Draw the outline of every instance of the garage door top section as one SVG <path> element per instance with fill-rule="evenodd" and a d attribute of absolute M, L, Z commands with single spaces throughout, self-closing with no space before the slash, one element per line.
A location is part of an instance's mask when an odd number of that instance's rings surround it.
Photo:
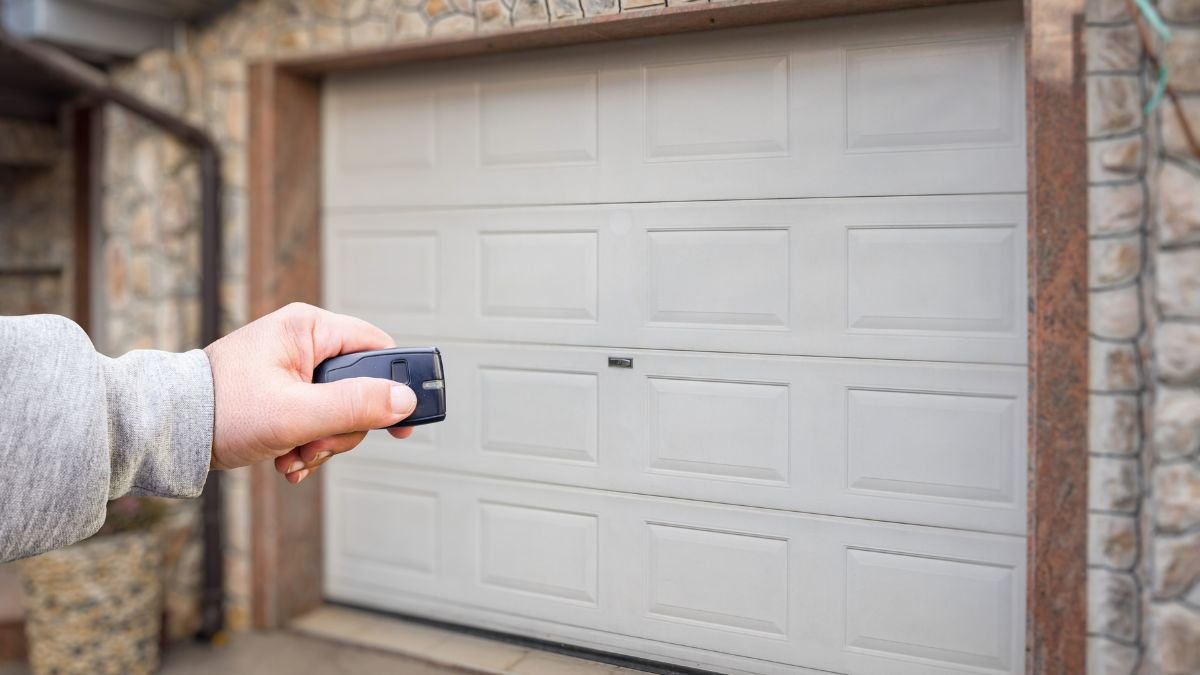
<path fill-rule="evenodd" d="M 839 30 L 848 19 L 750 29 L 706 36 L 705 49 L 697 50 L 692 36 L 555 50 L 344 76 L 330 81 L 325 99 L 327 163 L 324 202 L 328 208 L 616 203 L 654 201 L 1024 192 L 1023 69 L 1018 6 L 988 4 L 923 13 L 854 17 L 852 30 Z"/>

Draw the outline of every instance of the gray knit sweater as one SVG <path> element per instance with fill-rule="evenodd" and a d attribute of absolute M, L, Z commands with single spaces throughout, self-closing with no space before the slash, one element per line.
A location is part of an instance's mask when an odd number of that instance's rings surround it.
<path fill-rule="evenodd" d="M 213 383 L 207 356 L 200 349 L 181 354 L 140 350 L 113 360 L 97 353 L 83 330 L 62 316 L 0 317 L 0 563 L 70 544 L 94 533 L 103 524 L 106 502 L 127 493 L 176 497 L 198 497 L 209 471 L 213 432 Z"/>

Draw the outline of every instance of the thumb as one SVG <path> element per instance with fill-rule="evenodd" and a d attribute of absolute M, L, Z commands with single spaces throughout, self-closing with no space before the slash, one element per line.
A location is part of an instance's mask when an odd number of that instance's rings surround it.
<path fill-rule="evenodd" d="M 326 437 L 350 432 L 384 428 L 397 423 L 412 413 L 417 403 L 415 394 L 408 386 L 385 379 L 363 377 L 318 384 L 298 385 L 291 428 L 300 438 L 295 445 Z"/>

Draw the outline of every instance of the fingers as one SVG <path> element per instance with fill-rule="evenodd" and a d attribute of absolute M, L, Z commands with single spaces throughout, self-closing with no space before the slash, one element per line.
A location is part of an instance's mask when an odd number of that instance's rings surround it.
<path fill-rule="evenodd" d="M 314 350 L 314 366 L 330 357 L 351 352 L 391 348 L 395 346 L 394 340 L 383 330 L 361 319 L 316 308 L 311 327 Z"/>
<path fill-rule="evenodd" d="M 292 484 L 298 483 L 316 471 L 316 469 L 337 455 L 357 447 L 365 438 L 367 432 L 351 432 L 344 434 L 323 438 L 293 449 L 275 460 L 275 468 Z M 389 428 L 389 434 L 398 439 L 405 439 L 412 435 L 413 428 Z"/>
<path fill-rule="evenodd" d="M 416 405 L 416 395 L 407 386 L 378 378 L 354 378 L 323 384 L 298 384 L 291 388 L 289 404 L 286 408 L 288 418 L 281 426 L 289 436 L 287 445 L 300 446 L 316 440 L 348 433 L 388 427 L 411 415 Z"/>
<path fill-rule="evenodd" d="M 278 472 L 286 475 L 296 472 L 304 468 L 313 468 L 332 456 L 352 449 L 361 443 L 367 432 L 351 432 L 344 434 L 322 438 L 295 448 L 274 460 L 275 467 Z"/>

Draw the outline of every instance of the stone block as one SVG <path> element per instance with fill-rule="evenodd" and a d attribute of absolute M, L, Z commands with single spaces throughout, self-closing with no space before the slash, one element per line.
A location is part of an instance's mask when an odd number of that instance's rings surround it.
<path fill-rule="evenodd" d="M 1139 541 L 1136 516 L 1089 514 L 1088 565 L 1127 570 L 1132 569 L 1137 560 Z"/>
<path fill-rule="evenodd" d="M 1170 317 L 1200 318 L 1200 249 L 1186 249 L 1175 251 L 1161 251 L 1157 257 L 1157 275 L 1156 294 L 1160 311 Z"/>
<path fill-rule="evenodd" d="M 1200 169 L 1195 173 L 1170 162 L 1164 163 L 1158 173 L 1159 225 L 1159 241 L 1165 245 L 1175 245 L 1200 242 Z M 1174 112 L 1164 112 L 1165 117 L 1174 117 Z"/>
<path fill-rule="evenodd" d="M 1106 287 L 1124 284 L 1134 280 L 1140 273 L 1142 265 L 1142 238 L 1140 233 L 1125 237 L 1115 238 L 1094 239 L 1090 242 L 1089 271 L 1091 288 Z"/>
<path fill-rule="evenodd" d="M 1090 330 L 1093 335 L 1110 340 L 1129 340 L 1137 336 L 1141 329 L 1141 302 L 1137 286 L 1131 285 L 1113 289 L 1094 291 L 1090 293 L 1089 308 L 1089 318 Z"/>
<path fill-rule="evenodd" d="M 579 0 L 549 0 L 550 18 L 555 21 L 583 18 L 583 10 Z"/>
<path fill-rule="evenodd" d="M 1089 508 L 1096 510 L 1132 514 L 1137 510 L 1141 494 L 1138 463 L 1135 459 L 1104 457 L 1091 457 L 1089 461 Z"/>
<path fill-rule="evenodd" d="M 1158 4 L 1160 14 L 1166 19 L 1177 22 L 1195 22 L 1200 21 L 1200 0 L 1160 0 Z"/>
<path fill-rule="evenodd" d="M 1175 26 L 1172 31 L 1172 39 L 1166 46 L 1163 52 L 1163 59 L 1169 70 L 1172 86 L 1180 93 L 1200 92 L 1200 26 L 1191 27 Z"/>
<path fill-rule="evenodd" d="M 1130 17 L 1125 4 L 1123 0 L 1086 0 L 1085 14 L 1087 22 L 1115 22 L 1128 21 Z"/>
<path fill-rule="evenodd" d="M 1113 139 L 1095 140 L 1089 142 L 1089 180 L 1094 182 L 1127 180 L 1139 174 L 1144 167 L 1144 142 L 1141 134 Z"/>
<path fill-rule="evenodd" d="M 1133 455 L 1139 450 L 1140 423 L 1140 411 L 1139 400 L 1136 395 L 1112 394 L 1092 394 L 1089 399 L 1089 449 L 1091 453 L 1111 455 Z"/>
<path fill-rule="evenodd" d="M 618 13 L 620 9 L 618 0 L 582 0 L 583 7 L 585 16 L 593 16 L 613 14 Z"/>
<path fill-rule="evenodd" d="M 1196 157 L 1187 141 L 1180 119 L 1174 106 L 1168 104 L 1161 114 L 1161 122 L 1163 146 L 1166 152 L 1171 156 L 1200 164 L 1200 158 Z M 1197 138 L 1197 142 L 1200 143 L 1200 97 L 1180 98 L 1183 112 L 1189 121 L 1192 132 Z"/>
<path fill-rule="evenodd" d="M 127 271 L 130 293 L 137 299 L 150 299 L 154 285 L 152 281 L 154 262 L 151 257 L 154 253 L 136 253 L 128 259 Z"/>
<path fill-rule="evenodd" d="M 314 47 L 319 50 L 329 51 L 343 49 L 347 46 L 347 31 L 340 21 L 322 20 L 315 24 L 313 33 L 314 37 Z"/>
<path fill-rule="evenodd" d="M 1176 603 L 1152 604 L 1150 611 L 1151 627 L 1147 649 L 1147 658 L 1152 672 L 1158 675 L 1194 675 L 1200 672 L 1200 651 L 1197 647 L 1200 643 L 1200 611 Z"/>
<path fill-rule="evenodd" d="M 195 224 L 192 217 L 199 205 L 188 198 L 187 190 L 178 178 L 173 178 L 166 182 L 159 194 L 158 207 L 159 222 L 164 232 L 175 234 L 182 232 Z"/>
<path fill-rule="evenodd" d="M 239 57 L 222 57 L 210 61 L 205 64 L 205 71 L 210 85 L 238 87 L 243 86 L 247 79 L 247 68 L 245 62 Z"/>
<path fill-rule="evenodd" d="M 1096 391 L 1119 392 L 1134 392 L 1142 386 L 1142 378 L 1138 352 L 1131 344 L 1120 344 L 1092 339 L 1089 348 L 1089 387 Z"/>
<path fill-rule="evenodd" d="M 357 48 L 361 47 L 378 46 L 388 42 L 390 22 L 379 18 L 370 18 L 354 25 L 349 28 L 349 41 L 352 46 Z"/>
<path fill-rule="evenodd" d="M 1138 648 L 1098 636 L 1090 636 L 1088 640 L 1086 669 L 1088 675 L 1134 675 L 1139 661 Z"/>
<path fill-rule="evenodd" d="M 135 211 L 130 219 L 129 234 L 129 242 L 135 246 L 151 246 L 157 238 L 157 230 L 152 209 L 147 205 L 143 204 Z"/>
<path fill-rule="evenodd" d="M 1088 632 L 1101 634 L 1126 642 L 1135 640 L 1138 634 L 1139 614 L 1139 596 L 1137 586 L 1131 573 L 1092 569 L 1088 573 Z"/>
<path fill-rule="evenodd" d="M 1181 532 L 1200 525 L 1200 467 L 1189 463 L 1176 463 L 1154 467 L 1152 493 L 1154 504 L 1155 522 L 1161 530 L 1169 532 Z"/>
<path fill-rule="evenodd" d="M 432 24 L 430 34 L 434 36 L 468 35 L 475 33 L 475 18 L 473 15 L 456 14 L 447 16 Z"/>
<path fill-rule="evenodd" d="M 1138 72 L 1141 58 L 1141 44 L 1136 26 L 1129 23 L 1115 26 L 1091 26 L 1087 28 L 1087 67 L 1089 72 Z"/>
<path fill-rule="evenodd" d="M 1143 121 L 1141 96 L 1138 78 L 1132 75 L 1092 75 L 1087 78 L 1088 100 L 1088 135 L 1098 136 L 1115 134 L 1132 131 L 1140 127 Z"/>
<path fill-rule="evenodd" d="M 515 0 L 512 11 L 513 23 L 515 26 L 545 23 L 549 22 L 549 13 L 547 5 L 547 0 Z"/>
<path fill-rule="evenodd" d="M 1169 383 L 1182 384 L 1200 382 L 1200 325 L 1168 321 L 1164 321 L 1159 324 L 1155 336 L 1155 361 L 1159 377 Z"/>
<path fill-rule="evenodd" d="M 291 22 L 280 27 L 276 30 L 272 44 L 274 50 L 279 53 L 288 54 L 306 51 L 312 47 L 313 41 L 311 26 L 305 23 Z"/>
<path fill-rule="evenodd" d="M 666 0 L 621 0 L 621 7 L 622 11 L 642 9 L 653 7 L 661 7 L 666 4 Z"/>
<path fill-rule="evenodd" d="M 504 29 L 508 27 L 510 22 L 508 11 L 504 5 L 498 0 L 482 0 L 476 4 L 476 20 L 480 31 Z"/>
<path fill-rule="evenodd" d="M 399 12 L 393 17 L 392 22 L 394 27 L 393 40 L 399 42 L 419 40 L 425 38 L 429 30 L 428 26 L 420 13 L 415 11 Z"/>
<path fill-rule="evenodd" d="M 1200 393 L 1194 390 L 1160 387 L 1157 393 L 1154 414 L 1154 442 L 1155 454 L 1159 459 L 1168 461 L 1194 455 L 1200 448 Z"/>
<path fill-rule="evenodd" d="M 1137 232 L 1143 225 L 1146 211 L 1145 191 L 1141 183 L 1131 182 L 1126 184 L 1090 186 L 1088 190 L 1089 210 L 1088 216 L 1090 233 L 1100 235 Z"/>
<path fill-rule="evenodd" d="M 1153 577 L 1154 595 L 1159 599 L 1171 599 L 1183 595 L 1200 582 L 1200 532 L 1194 532 L 1176 537 L 1159 536 L 1154 543 L 1154 564 L 1155 568 Z"/>
<path fill-rule="evenodd" d="M 452 13 L 453 10 L 448 0 L 426 0 L 422 10 L 427 19 L 432 23 L 432 21 Z"/>
<path fill-rule="evenodd" d="M 146 136 L 137 141 L 133 149 L 133 174 L 139 188 L 147 193 L 155 193 L 159 187 L 159 179 L 161 172 L 159 149 L 153 137 Z"/>

